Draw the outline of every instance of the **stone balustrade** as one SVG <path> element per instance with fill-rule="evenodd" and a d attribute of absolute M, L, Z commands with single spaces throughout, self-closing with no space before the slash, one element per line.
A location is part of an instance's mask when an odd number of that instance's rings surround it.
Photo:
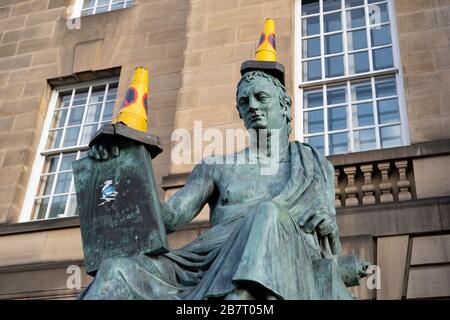
<path fill-rule="evenodd" d="M 367 163 L 335 166 L 335 203 L 336 207 L 348 207 L 362 205 L 367 205 L 411 200 L 416 198 L 413 191 L 414 179 L 412 159 L 402 159 L 403 160 L 376 161 L 371 163 Z"/>

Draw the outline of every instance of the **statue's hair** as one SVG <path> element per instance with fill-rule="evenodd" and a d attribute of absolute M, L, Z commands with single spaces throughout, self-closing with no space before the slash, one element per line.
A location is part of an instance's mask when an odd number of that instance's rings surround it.
<path fill-rule="evenodd" d="M 291 109 L 292 101 L 290 97 L 287 93 L 285 88 L 278 79 L 264 72 L 260 71 L 251 71 L 244 74 L 239 82 L 237 86 L 236 99 L 237 103 L 238 94 L 240 86 L 242 82 L 247 82 L 247 83 L 256 78 L 259 77 L 265 78 L 271 82 L 277 90 L 277 95 L 280 102 L 280 106 L 282 110 L 283 115 L 285 116 L 288 128 L 288 137 L 291 131 Z M 239 113 L 238 105 L 236 103 L 236 107 Z"/>

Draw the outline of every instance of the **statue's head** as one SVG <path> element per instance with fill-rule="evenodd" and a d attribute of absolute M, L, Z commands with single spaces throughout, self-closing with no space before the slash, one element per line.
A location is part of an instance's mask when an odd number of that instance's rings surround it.
<path fill-rule="evenodd" d="M 291 99 L 287 93 L 285 88 L 278 79 L 268 74 L 261 71 L 252 71 L 244 74 L 237 87 L 236 100 L 236 106 L 241 118 L 244 122 L 247 129 L 265 129 L 269 130 L 274 129 L 286 129 L 287 135 L 289 135 L 291 130 L 290 124 L 291 120 Z"/>

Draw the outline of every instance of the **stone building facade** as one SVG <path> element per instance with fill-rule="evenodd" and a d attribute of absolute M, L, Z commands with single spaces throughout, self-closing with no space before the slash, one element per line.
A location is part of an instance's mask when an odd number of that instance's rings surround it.
<path fill-rule="evenodd" d="M 175 0 L 91 1 L 96 8 L 94 13 L 81 0 L 0 0 L 0 299 L 43 298 L 47 299 L 74 298 L 81 290 L 70 276 L 77 273 L 70 266 L 84 266 L 78 217 L 67 213 L 49 219 L 35 219 L 35 198 L 44 164 L 50 152 L 44 145 L 51 131 L 49 126 L 55 109 L 55 90 L 74 90 L 85 84 L 90 95 L 103 80 L 117 81 L 114 105 L 116 112 L 135 67 L 141 65 L 148 67 L 150 72 L 149 131 L 161 138 L 164 151 L 153 163 L 161 198 L 167 198 L 183 185 L 193 165 L 176 165 L 171 162 L 172 132 L 179 127 L 194 131 L 194 121 L 202 121 L 203 128 L 244 128 L 235 109 L 235 92 L 241 63 L 253 57 L 264 19 L 270 17 L 276 21 L 277 55 L 286 68 L 286 88 L 294 99 L 292 139 L 302 139 L 303 125 L 302 107 L 303 103 L 300 67 L 301 0 Z M 327 156 L 336 168 L 336 196 L 337 216 L 344 252 L 357 254 L 378 266 L 380 278 L 378 289 L 372 289 L 364 282 L 352 291 L 361 299 L 405 299 L 450 297 L 450 87 L 450 2 L 441 0 L 388 0 L 392 37 L 392 47 L 399 67 L 395 70 L 400 107 L 403 111 L 402 129 L 407 135 L 401 146 L 358 152 L 349 152 Z M 207 207 L 193 222 L 170 237 L 171 247 L 179 247 L 197 237 L 208 225 L 209 217 Z M 81 288 L 92 280 L 82 272 Z M 359 1 L 339 1 L 344 6 L 350 7 Z M 108 12 L 116 2 L 124 6 Z M 364 0 L 365 7 L 378 1 Z M 48 209 L 45 218 L 53 213 Z M 304 5 L 315 1 L 304 1 Z"/>

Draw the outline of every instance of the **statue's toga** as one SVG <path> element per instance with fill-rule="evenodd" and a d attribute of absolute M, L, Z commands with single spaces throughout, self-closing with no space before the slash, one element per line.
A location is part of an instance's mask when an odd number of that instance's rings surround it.
<path fill-rule="evenodd" d="M 211 228 L 203 233 L 195 240 L 182 248 L 154 257 L 142 255 L 111 258 L 102 262 L 93 282 L 79 297 L 85 299 L 206 299 L 210 298 L 231 299 L 320 299 L 320 295 L 313 266 L 313 259 L 320 259 L 324 243 L 334 256 L 341 254 L 334 204 L 334 170 L 331 164 L 311 146 L 295 141 L 289 143 L 291 100 L 279 80 L 261 71 L 246 72 L 238 84 L 237 97 L 237 109 L 247 129 L 256 131 L 267 130 L 266 149 L 257 138 L 256 149 L 249 148 L 232 155 L 210 157 L 195 166 L 184 187 L 177 192 L 165 203 L 161 203 L 163 220 L 167 231 L 172 233 L 193 219 L 207 203 L 211 211 Z M 268 162 L 279 169 L 270 174 L 262 174 L 263 159 L 266 167 Z M 89 155 L 105 158 L 109 155 L 103 151 L 99 156 L 99 147 L 94 145 Z M 278 145 L 276 155 L 269 152 L 274 144 Z"/>

